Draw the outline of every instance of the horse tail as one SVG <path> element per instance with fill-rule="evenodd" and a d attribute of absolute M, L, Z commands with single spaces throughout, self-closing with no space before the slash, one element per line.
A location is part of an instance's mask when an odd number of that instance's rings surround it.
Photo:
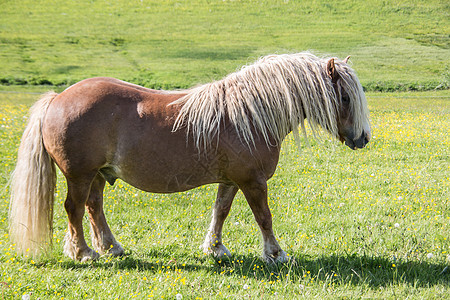
<path fill-rule="evenodd" d="M 25 255 L 36 256 L 44 249 L 48 247 L 51 243 L 53 231 L 53 214 L 54 192 L 56 184 L 56 174 L 55 165 L 45 148 L 43 142 L 42 124 L 49 105 L 53 99 L 58 95 L 54 92 L 48 92 L 38 101 L 32 106 L 28 124 L 23 134 L 19 149 L 16 167 L 12 175 L 11 186 L 11 195 L 9 213 L 9 229 L 11 242 L 14 244 L 17 252 Z"/>

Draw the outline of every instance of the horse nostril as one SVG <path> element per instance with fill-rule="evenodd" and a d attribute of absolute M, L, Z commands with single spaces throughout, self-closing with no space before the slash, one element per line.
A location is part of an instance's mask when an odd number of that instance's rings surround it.
<path fill-rule="evenodd" d="M 370 139 L 371 138 L 366 135 L 364 139 L 364 145 L 368 144 Z"/>

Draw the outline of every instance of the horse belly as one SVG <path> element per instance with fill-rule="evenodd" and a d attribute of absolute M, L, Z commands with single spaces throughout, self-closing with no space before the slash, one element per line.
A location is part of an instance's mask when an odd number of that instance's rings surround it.
<path fill-rule="evenodd" d="M 195 154 L 189 155 L 182 157 L 178 155 L 170 156 L 170 149 L 164 153 L 173 159 L 163 159 L 158 155 L 146 157 L 144 163 L 138 158 L 142 155 L 134 155 L 132 160 L 123 161 L 113 167 L 114 175 L 133 186 L 137 188 L 148 192 L 163 193 L 169 193 L 185 191 L 202 185 L 220 181 L 218 167 L 213 164 L 209 164 L 206 162 L 195 159 Z"/>

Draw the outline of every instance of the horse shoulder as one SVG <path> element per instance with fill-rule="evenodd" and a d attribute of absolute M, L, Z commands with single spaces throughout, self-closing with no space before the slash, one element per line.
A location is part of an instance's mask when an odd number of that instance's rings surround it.
<path fill-rule="evenodd" d="M 218 157 L 225 174 L 225 177 L 240 185 L 246 182 L 252 181 L 256 178 L 260 178 L 266 180 L 270 179 L 273 175 L 277 167 L 280 151 L 280 147 L 276 146 L 267 146 L 265 142 L 261 139 L 255 139 L 255 145 L 250 146 L 242 142 L 242 141 L 234 130 L 227 130 L 226 132 L 222 132 L 219 144 L 220 153 Z"/>
<path fill-rule="evenodd" d="M 179 112 L 179 107 L 175 105 L 170 105 L 172 102 L 177 100 L 183 96 L 183 94 L 164 94 L 148 92 L 142 93 L 142 99 L 137 105 L 137 110 L 140 117 L 149 117 L 158 118 L 164 121 L 169 121 L 169 119 L 172 126 Z"/>

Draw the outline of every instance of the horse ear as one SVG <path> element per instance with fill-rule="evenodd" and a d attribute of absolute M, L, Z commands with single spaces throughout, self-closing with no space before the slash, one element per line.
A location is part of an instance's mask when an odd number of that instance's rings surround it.
<path fill-rule="evenodd" d="M 346 57 L 343 61 L 343 62 L 347 64 L 349 59 L 351 56 L 350 55 Z"/>
<path fill-rule="evenodd" d="M 336 82 L 338 76 L 336 70 L 334 60 L 334 58 L 331 58 L 327 63 L 327 75 L 331 78 L 333 82 Z"/>

